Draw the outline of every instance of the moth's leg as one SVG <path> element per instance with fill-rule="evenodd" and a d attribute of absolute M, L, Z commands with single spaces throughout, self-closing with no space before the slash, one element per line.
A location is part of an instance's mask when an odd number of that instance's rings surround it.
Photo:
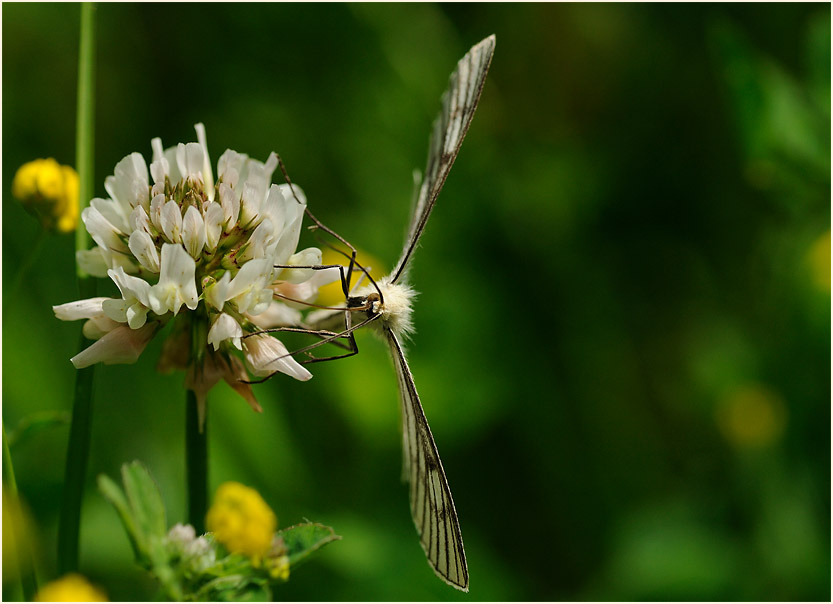
<path fill-rule="evenodd" d="M 377 318 L 377 316 L 371 317 L 354 326 L 349 323 L 350 312 L 346 310 L 347 329 L 339 333 L 323 330 L 312 330 L 300 328 L 284 327 L 271 328 L 262 330 L 245 335 L 243 339 L 264 333 L 285 332 L 304 333 L 321 337 L 320 341 L 297 350 L 277 357 L 272 362 L 284 358 L 306 353 L 325 344 L 334 342 L 340 339 L 348 340 L 347 348 L 349 352 L 345 354 L 322 358 L 312 358 L 299 361 L 299 365 L 350 357 L 358 353 L 358 347 L 355 339 L 354 332 Z M 244 383 L 255 384 L 263 383 L 280 371 L 276 371 L 258 380 L 240 380 Z"/>

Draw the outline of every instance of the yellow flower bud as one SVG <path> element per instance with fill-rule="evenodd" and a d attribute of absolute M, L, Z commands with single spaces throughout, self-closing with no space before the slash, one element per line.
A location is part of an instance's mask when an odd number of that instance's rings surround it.
<path fill-rule="evenodd" d="M 64 182 L 64 190 L 63 203 L 57 223 L 57 227 L 60 232 L 70 232 L 74 231 L 78 223 L 79 215 L 79 195 L 80 183 L 78 174 L 71 166 L 61 166 Z"/>
<path fill-rule="evenodd" d="M 107 597 L 104 592 L 92 584 L 85 578 L 79 574 L 71 573 L 42 587 L 36 595 L 35 601 L 46 602 L 104 602 L 108 601 Z"/>
<path fill-rule="evenodd" d="M 24 200 L 37 194 L 37 180 L 40 163 L 44 160 L 37 160 L 27 163 L 19 168 L 14 177 L 12 187 L 12 192 L 15 197 L 20 200 Z"/>
<path fill-rule="evenodd" d="M 64 188 L 63 181 L 63 175 L 61 171 L 61 166 L 54 159 L 50 158 L 45 160 L 40 160 L 39 169 L 37 175 L 37 192 L 41 197 L 58 200 L 62 197 Z"/>
<path fill-rule="evenodd" d="M 275 557 L 271 557 L 266 559 L 265 565 L 268 570 L 270 577 L 277 580 L 286 581 L 289 579 L 290 569 L 289 557 L 286 555 Z"/>
<path fill-rule="evenodd" d="M 79 177 L 73 168 L 60 165 L 55 159 L 37 159 L 20 167 L 15 175 L 12 186 L 12 194 L 20 200 L 27 211 L 38 218 L 44 228 L 48 230 L 57 230 L 61 232 L 71 232 L 77 227 L 79 212 Z"/>
<path fill-rule="evenodd" d="M 256 490 L 235 482 L 227 482 L 220 486 L 206 518 L 206 528 L 213 533 L 216 540 L 225 546 L 229 552 L 243 554 L 251 558 L 253 565 L 259 566 L 262 559 L 269 551 L 277 524 L 277 518 Z"/>

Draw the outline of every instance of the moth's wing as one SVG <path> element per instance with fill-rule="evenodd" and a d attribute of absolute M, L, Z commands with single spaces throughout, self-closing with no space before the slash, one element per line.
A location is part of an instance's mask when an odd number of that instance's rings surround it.
<path fill-rule="evenodd" d="M 491 35 L 473 47 L 458 63 L 457 67 L 450 77 L 448 87 L 442 98 L 442 110 L 434 122 L 429 147 L 426 169 L 413 208 L 404 248 L 395 268 L 391 274 L 391 282 L 396 283 L 404 276 L 410 258 L 414 251 L 445 180 L 458 154 L 460 147 L 469 127 L 478 103 L 495 47 L 495 36 Z"/>
<path fill-rule="evenodd" d="M 446 477 L 409 368 L 401 345 L 392 331 L 385 326 L 384 331 L 391 352 L 398 379 L 402 409 L 404 470 L 410 485 L 410 505 L 413 519 L 429 563 L 439 577 L 452 586 L 463 591 L 468 591 L 468 572 L 462 538 L 456 511 Z"/>

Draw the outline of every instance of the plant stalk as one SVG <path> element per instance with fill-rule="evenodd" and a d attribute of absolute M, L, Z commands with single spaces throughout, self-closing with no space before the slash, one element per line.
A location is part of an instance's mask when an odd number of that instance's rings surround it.
<path fill-rule="evenodd" d="M 81 6 L 81 18 L 76 122 L 76 167 L 79 177 L 79 215 L 88 205 L 94 194 L 94 140 L 95 128 L 94 124 L 95 108 L 95 17 L 96 7 L 94 3 L 84 2 Z M 76 231 L 76 251 L 87 250 L 92 240 L 84 227 L 79 227 Z M 78 266 L 78 277 L 82 280 L 90 277 Z"/>
<path fill-rule="evenodd" d="M 208 493 L 207 474 L 208 467 L 207 452 L 207 417 L 201 431 L 196 393 L 188 388 L 186 394 L 186 467 L 188 498 L 188 521 L 195 529 L 198 535 L 205 533 L 205 518 L 207 510 Z"/>
<path fill-rule="evenodd" d="M 91 366 L 77 371 L 63 491 L 58 530 L 58 569 L 61 574 L 78 570 L 81 509 L 89 454 L 92 417 L 93 382 L 95 367 Z M 94 117 L 95 55 L 95 5 L 91 3 L 82 3 L 81 8 L 76 137 L 76 165 L 80 183 L 79 198 L 80 212 L 86 207 L 93 195 Z M 78 269 L 79 292 L 82 299 L 95 296 L 95 280 Z M 91 241 L 84 227 L 76 230 L 76 251 L 86 250 Z M 89 342 L 82 334 L 79 344 L 79 350 L 87 347 Z"/>

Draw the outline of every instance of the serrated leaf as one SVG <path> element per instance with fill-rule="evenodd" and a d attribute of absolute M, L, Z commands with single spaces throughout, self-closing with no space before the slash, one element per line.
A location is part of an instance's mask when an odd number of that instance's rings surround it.
<path fill-rule="evenodd" d="M 149 545 L 152 537 L 163 538 L 166 534 L 166 514 L 164 504 L 157 485 L 144 465 L 137 461 L 122 465 L 122 477 L 127 498 L 130 503 L 136 528 L 143 536 L 143 541 Z"/>
<path fill-rule="evenodd" d="M 101 493 L 115 508 L 128 536 L 137 561 L 142 561 L 147 562 L 149 558 L 146 544 L 136 529 L 134 519 L 127 500 L 121 488 L 112 480 L 107 476 L 102 474 L 97 477 L 98 488 Z"/>
<path fill-rule="evenodd" d="M 331 527 L 316 523 L 303 523 L 278 531 L 278 534 L 282 537 L 287 548 L 290 566 L 293 567 L 304 561 L 313 553 L 328 543 L 341 539 L 341 536 L 337 535 Z"/>
<path fill-rule="evenodd" d="M 166 534 L 166 522 L 164 505 L 158 488 L 147 470 L 141 463 L 136 461 L 122 466 L 122 477 L 124 485 L 124 491 L 112 480 L 103 474 L 98 477 L 98 486 L 102 494 L 115 508 L 125 528 L 133 548 L 137 563 L 148 569 L 167 565 L 167 554 L 164 547 L 164 538 Z"/>

